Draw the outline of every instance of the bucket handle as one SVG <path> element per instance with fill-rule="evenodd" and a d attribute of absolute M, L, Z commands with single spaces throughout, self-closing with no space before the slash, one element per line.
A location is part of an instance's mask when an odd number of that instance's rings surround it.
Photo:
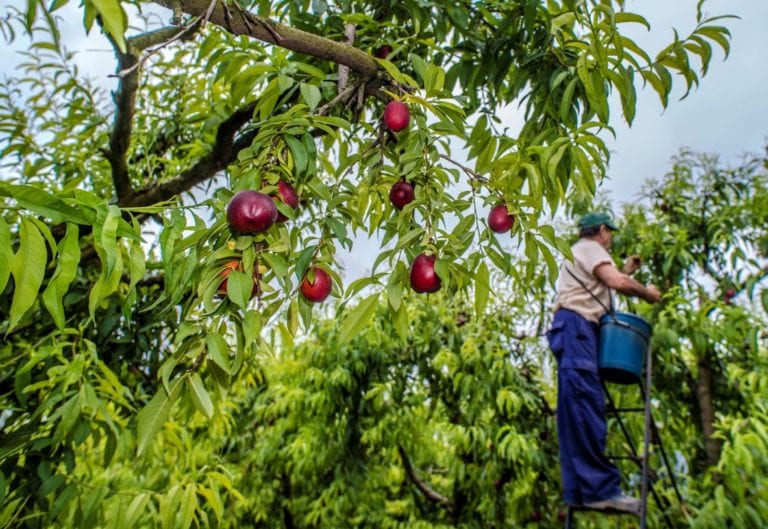
<path fill-rule="evenodd" d="M 628 323 L 620 320 L 616 316 L 614 311 L 609 313 L 613 319 L 610 323 L 630 330 L 638 334 L 647 342 L 649 337 Z"/>

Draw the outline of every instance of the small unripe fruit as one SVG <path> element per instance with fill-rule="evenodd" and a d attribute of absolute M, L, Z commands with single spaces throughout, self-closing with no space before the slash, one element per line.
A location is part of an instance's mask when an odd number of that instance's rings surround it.
<path fill-rule="evenodd" d="M 496 233 L 503 233 L 508 231 L 514 226 L 514 216 L 508 213 L 506 205 L 502 204 L 498 204 L 491 209 L 488 216 L 488 222 L 490 229 Z"/>
<path fill-rule="evenodd" d="M 415 196 L 414 193 L 414 186 L 405 180 L 400 180 L 394 184 L 390 190 L 389 195 L 390 200 L 394 207 L 400 210 L 406 205 L 413 201 Z"/>
<path fill-rule="evenodd" d="M 298 194 L 293 186 L 289 183 L 279 179 L 278 184 L 278 193 L 275 199 L 280 200 L 289 206 L 294 210 L 298 208 L 299 202 Z M 278 210 L 277 222 L 283 222 L 287 220 L 287 217 Z"/>
<path fill-rule="evenodd" d="M 311 302 L 319 303 L 325 300 L 331 292 L 332 288 L 332 280 L 330 275 L 325 270 L 315 267 L 306 272 L 300 286 L 300 290 L 304 298 Z M 310 282 L 310 271 L 314 275 L 314 279 Z"/>
<path fill-rule="evenodd" d="M 393 49 L 390 45 L 386 44 L 385 44 L 381 46 L 375 51 L 375 57 L 382 59 L 385 59 L 392 53 Z"/>
<path fill-rule="evenodd" d="M 233 270 L 238 270 L 243 272 L 240 259 L 232 259 L 224 264 L 224 267 L 218 277 L 224 278 L 219 285 L 217 293 L 218 293 L 220 297 L 226 297 L 227 293 L 228 278 Z M 253 278 L 253 285 L 251 293 L 251 297 L 255 296 L 259 291 L 259 280 L 263 272 L 267 270 L 262 264 L 257 267 L 254 267 Z"/>
<path fill-rule="evenodd" d="M 418 293 L 430 293 L 435 292 L 441 288 L 441 280 L 435 271 L 435 256 L 422 253 L 415 258 L 411 266 L 410 275 L 410 282 L 414 291 Z"/>
<path fill-rule="evenodd" d="M 395 100 L 388 103 L 384 112 L 383 119 L 385 126 L 395 133 L 404 129 L 408 126 L 410 119 L 410 112 L 406 104 Z"/>
<path fill-rule="evenodd" d="M 251 190 L 237 192 L 232 198 L 226 208 L 227 220 L 234 231 L 241 234 L 260 233 L 270 228 L 276 220 L 278 211 L 271 197 L 265 194 Z"/>

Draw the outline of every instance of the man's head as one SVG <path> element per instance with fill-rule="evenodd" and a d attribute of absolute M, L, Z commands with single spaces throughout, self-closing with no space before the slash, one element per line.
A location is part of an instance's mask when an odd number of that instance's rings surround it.
<path fill-rule="evenodd" d="M 618 230 L 610 215 L 603 212 L 591 212 L 582 216 L 577 223 L 580 238 L 587 238 L 595 240 L 607 249 L 610 249 L 612 238 L 612 232 Z"/>

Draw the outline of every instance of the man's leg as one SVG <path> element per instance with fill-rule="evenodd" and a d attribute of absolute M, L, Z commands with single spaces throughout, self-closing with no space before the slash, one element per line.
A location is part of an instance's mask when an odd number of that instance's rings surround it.
<path fill-rule="evenodd" d="M 559 369 L 558 414 L 558 435 L 560 442 L 561 464 L 565 501 L 576 500 L 576 504 L 590 503 L 611 498 L 620 494 L 620 476 L 617 468 L 607 458 L 604 452 L 606 444 L 605 398 L 598 374 L 587 370 L 567 369 Z"/>

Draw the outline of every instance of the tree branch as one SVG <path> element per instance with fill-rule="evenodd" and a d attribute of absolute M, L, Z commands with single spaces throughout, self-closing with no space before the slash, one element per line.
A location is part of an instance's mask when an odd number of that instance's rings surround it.
<path fill-rule="evenodd" d="M 138 68 L 133 68 L 128 75 L 121 78 L 116 91 L 113 95 L 116 108 L 108 149 L 104 153 L 111 166 L 112 172 L 112 177 L 118 202 L 131 195 L 133 191 L 130 181 L 127 160 L 127 153 L 130 143 L 132 132 L 132 122 L 134 114 L 139 74 Z M 118 71 L 138 65 L 138 57 L 130 50 L 126 53 L 121 53 L 115 45 L 116 53 L 118 57 Z"/>
<path fill-rule="evenodd" d="M 249 145 L 256 133 L 252 132 L 242 136 L 235 141 L 236 134 L 251 118 L 256 103 L 251 104 L 235 112 L 220 124 L 217 130 L 216 139 L 212 150 L 201 158 L 191 167 L 175 178 L 159 184 L 153 184 L 137 191 L 118 203 L 122 207 L 132 207 L 147 206 L 168 200 L 210 178 L 219 171 L 225 169 L 235 158 L 238 152 Z"/>
<path fill-rule="evenodd" d="M 398 451 L 403 463 L 406 472 L 414 484 L 424 495 L 428 499 L 433 502 L 450 509 L 452 508 L 452 503 L 449 499 L 435 491 L 425 482 L 418 477 L 403 447 L 398 444 Z"/>
<path fill-rule="evenodd" d="M 275 22 L 267 18 L 257 16 L 240 9 L 236 10 L 239 16 L 234 16 L 222 2 L 217 2 L 208 20 L 236 35 L 247 35 L 272 44 L 300 53 L 347 66 L 364 76 L 374 76 L 379 69 L 377 61 L 369 54 L 357 48 Z M 170 9 L 177 3 L 183 12 L 194 17 L 205 17 L 210 5 L 210 0 L 152 0 L 156 3 Z"/>

